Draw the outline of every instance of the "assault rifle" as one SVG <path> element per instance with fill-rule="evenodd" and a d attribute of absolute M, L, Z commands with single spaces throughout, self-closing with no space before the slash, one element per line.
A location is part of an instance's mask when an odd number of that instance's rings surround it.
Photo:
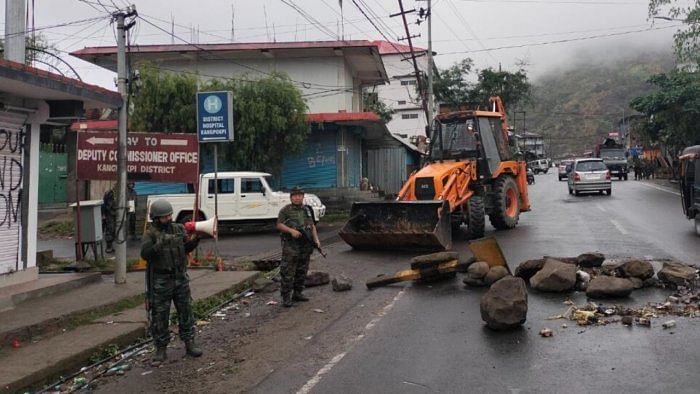
<path fill-rule="evenodd" d="M 294 228 L 302 234 L 301 238 L 306 242 L 310 244 L 315 249 L 325 258 L 327 258 L 327 255 L 322 249 L 316 242 L 314 242 L 313 238 L 309 230 L 307 230 L 303 228 Z"/>

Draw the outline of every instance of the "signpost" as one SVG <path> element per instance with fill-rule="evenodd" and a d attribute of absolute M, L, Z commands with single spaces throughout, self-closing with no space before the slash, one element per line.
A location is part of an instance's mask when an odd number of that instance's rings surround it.
<path fill-rule="evenodd" d="M 215 216 L 218 220 L 218 151 L 216 142 L 229 142 L 234 140 L 233 117 L 233 110 L 232 105 L 233 97 L 233 93 L 229 91 L 215 91 L 213 92 L 198 92 L 196 97 L 197 103 L 197 134 L 199 143 L 205 143 L 214 142 L 214 194 Z M 218 241 L 215 237 L 215 250 L 218 259 Z"/>
<path fill-rule="evenodd" d="M 199 149 L 196 136 L 192 134 L 140 133 L 130 132 L 127 139 L 128 150 L 127 157 L 127 169 L 128 179 L 134 181 L 181 182 L 196 183 L 199 167 Z M 77 142 L 77 178 L 87 180 L 117 180 L 117 149 L 116 132 L 79 132 Z"/>

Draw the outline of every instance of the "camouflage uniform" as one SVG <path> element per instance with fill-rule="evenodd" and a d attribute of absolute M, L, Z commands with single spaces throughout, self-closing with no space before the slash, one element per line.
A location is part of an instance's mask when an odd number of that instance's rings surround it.
<path fill-rule="evenodd" d="M 103 196 L 102 214 L 103 220 L 103 227 L 104 237 L 106 244 L 106 249 L 107 253 L 111 253 L 114 251 L 113 244 L 115 237 L 117 209 L 117 205 L 114 188 L 110 188 Z"/>
<path fill-rule="evenodd" d="M 169 329 L 170 305 L 173 300 L 177 311 L 180 337 L 185 342 L 193 340 L 195 334 L 188 275 L 186 271 L 187 261 L 186 254 L 195 249 L 199 241 L 198 237 L 185 243 L 185 233 L 184 228 L 181 224 L 173 223 L 162 224 L 154 220 L 151 227 L 145 235 L 141 250 L 141 257 L 147 261 L 151 272 L 150 305 L 151 324 L 150 331 L 157 348 L 164 348 L 170 340 Z"/>
<path fill-rule="evenodd" d="M 304 288 L 304 284 L 309 266 L 310 257 L 313 251 L 313 245 L 307 241 L 302 237 L 296 239 L 285 233 L 281 233 L 282 251 L 282 259 L 280 267 L 281 281 L 281 294 L 283 299 L 289 298 L 292 292 L 300 295 Z M 287 204 L 279 213 L 278 218 L 278 222 L 295 229 L 303 228 L 311 233 L 311 229 L 314 224 L 314 215 L 311 207 L 306 205 L 296 206 L 293 204 Z"/>

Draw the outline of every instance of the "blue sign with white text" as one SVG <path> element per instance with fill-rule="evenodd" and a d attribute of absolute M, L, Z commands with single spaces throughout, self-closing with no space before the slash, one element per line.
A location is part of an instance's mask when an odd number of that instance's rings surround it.
<path fill-rule="evenodd" d="M 226 142 L 234 140 L 232 100 L 232 92 L 221 91 L 217 92 L 197 92 L 197 130 L 199 142 Z"/>

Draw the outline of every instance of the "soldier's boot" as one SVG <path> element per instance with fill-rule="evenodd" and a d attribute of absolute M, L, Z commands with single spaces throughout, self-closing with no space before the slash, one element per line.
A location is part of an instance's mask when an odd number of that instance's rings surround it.
<path fill-rule="evenodd" d="M 157 347 L 153 357 L 152 356 L 151 365 L 155 367 L 159 366 L 167 360 L 167 348 L 165 347 Z"/>
<path fill-rule="evenodd" d="M 309 298 L 303 295 L 301 291 L 297 292 L 294 292 L 292 299 L 293 301 L 304 302 L 309 301 Z"/>
<path fill-rule="evenodd" d="M 202 356 L 203 352 L 200 348 L 196 346 L 195 342 L 192 338 L 192 340 L 185 341 L 186 351 L 187 355 L 191 356 L 192 357 L 198 357 Z"/>
<path fill-rule="evenodd" d="M 284 294 L 286 295 L 282 295 L 282 297 L 283 301 L 282 306 L 288 308 L 293 306 L 292 298 L 290 294 Z"/>

